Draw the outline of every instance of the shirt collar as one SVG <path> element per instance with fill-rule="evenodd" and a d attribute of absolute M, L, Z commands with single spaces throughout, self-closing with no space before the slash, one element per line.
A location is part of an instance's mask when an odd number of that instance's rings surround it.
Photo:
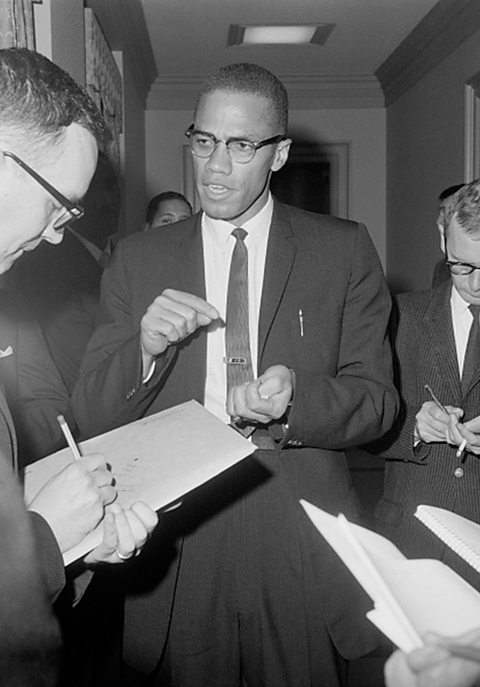
<path fill-rule="evenodd" d="M 451 301 L 453 314 L 459 317 L 464 316 L 468 309 L 470 304 L 463 299 L 456 289 L 454 284 L 452 286 Z"/>
<path fill-rule="evenodd" d="M 273 210 L 273 198 L 269 191 L 267 200 L 264 206 L 258 211 L 256 215 L 241 226 L 249 233 L 245 240 L 246 244 L 251 246 L 261 241 L 269 231 Z M 215 219 L 210 217 L 203 213 L 202 216 L 202 228 L 217 245 L 221 248 L 225 248 L 232 239 L 231 233 L 236 226 L 227 220 Z"/>

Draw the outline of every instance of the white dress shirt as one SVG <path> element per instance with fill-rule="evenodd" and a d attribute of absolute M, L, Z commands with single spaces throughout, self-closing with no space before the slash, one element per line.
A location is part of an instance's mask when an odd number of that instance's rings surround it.
<path fill-rule="evenodd" d="M 231 233 L 237 225 L 223 220 L 213 219 L 203 214 L 202 219 L 202 235 L 205 271 L 206 300 L 220 312 L 221 321 L 212 323 L 207 332 L 207 362 L 205 396 L 205 407 L 228 424 L 229 418 L 226 412 L 226 390 L 227 386 L 225 356 L 225 325 L 228 282 L 231 259 L 236 240 Z M 249 308 L 249 330 L 253 372 L 257 377 L 258 333 L 258 325 L 267 245 L 273 210 L 273 201 L 270 193 L 266 204 L 254 217 L 241 225 L 248 233 L 244 241 L 248 251 Z"/>
<path fill-rule="evenodd" d="M 469 304 L 460 295 L 453 285 L 451 296 L 451 305 L 452 319 L 456 348 L 459 373 L 460 377 L 463 369 L 465 355 L 470 329 L 473 321 L 473 317 L 469 309 Z"/>

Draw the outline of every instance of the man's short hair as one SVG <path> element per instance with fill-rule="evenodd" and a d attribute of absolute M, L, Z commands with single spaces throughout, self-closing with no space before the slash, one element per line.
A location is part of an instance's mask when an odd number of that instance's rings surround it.
<path fill-rule="evenodd" d="M 452 201 L 452 198 L 456 192 L 462 188 L 465 184 L 456 184 L 448 187 L 441 192 L 438 197 L 439 204 L 438 209 L 437 224 L 445 229 L 447 225 L 446 221 L 446 217 L 448 210 L 448 208 Z"/>
<path fill-rule="evenodd" d="M 179 200 L 186 203 L 192 215 L 194 213 L 191 205 L 187 198 L 181 193 L 174 191 L 166 191 L 152 197 L 147 206 L 146 221 L 150 225 L 154 219 L 160 204 L 165 201 L 174 200 Z"/>
<path fill-rule="evenodd" d="M 462 188 L 466 184 L 453 184 L 453 186 L 448 186 L 441 191 L 438 195 L 438 199 L 440 203 L 451 196 Z"/>
<path fill-rule="evenodd" d="M 445 209 L 444 226 L 446 230 L 453 218 L 454 218 L 466 234 L 480 234 L 480 178 L 467 184 L 461 186 L 459 190 L 448 198 Z"/>
<path fill-rule="evenodd" d="M 18 147 L 40 150 L 44 143 L 52 144 L 63 136 L 65 127 L 76 122 L 93 134 L 100 146 L 105 139 L 107 129 L 105 123 L 97 107 L 87 93 L 63 70 L 41 54 L 24 48 L 9 48 L 0 50 L 0 134 L 4 141 L 10 138 L 18 151 Z"/>
<path fill-rule="evenodd" d="M 203 95 L 220 90 L 260 95 L 270 100 L 272 107 L 272 113 L 275 121 L 276 133 L 281 134 L 286 134 L 288 125 L 288 97 L 287 92 L 283 84 L 273 73 L 258 65 L 251 63 L 235 63 L 224 66 L 208 76 L 203 83 L 197 98 L 195 109 L 195 117 L 198 109 L 199 102 Z"/>

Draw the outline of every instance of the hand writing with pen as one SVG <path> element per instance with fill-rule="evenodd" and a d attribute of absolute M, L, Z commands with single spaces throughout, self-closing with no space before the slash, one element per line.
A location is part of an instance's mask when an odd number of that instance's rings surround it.
<path fill-rule="evenodd" d="M 449 425 L 447 442 L 454 444 L 459 445 L 470 452 L 476 455 L 480 455 L 480 415 L 466 422 Z"/>
<path fill-rule="evenodd" d="M 469 441 L 476 438 L 470 426 L 471 421 L 464 423 L 460 422 L 465 412 L 461 408 L 442 404 L 429 386 L 424 385 L 433 400 L 424 402 L 416 417 L 414 434 L 416 442 L 420 440 L 427 443 L 438 442 L 445 442 L 458 447 L 457 456 L 459 459 L 466 448 L 470 449 Z M 478 437 L 478 451 L 480 454 L 480 437 Z"/>

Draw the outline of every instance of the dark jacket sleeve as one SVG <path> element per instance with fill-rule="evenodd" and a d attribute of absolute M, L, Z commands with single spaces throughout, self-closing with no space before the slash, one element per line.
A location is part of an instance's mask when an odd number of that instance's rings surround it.
<path fill-rule="evenodd" d="M 175 357 L 175 348 L 170 348 L 156 359 L 154 372 L 147 384 L 143 383 L 140 338 L 140 324 L 133 318 L 131 310 L 131 275 L 127 269 L 136 261 L 129 256 L 128 242 L 120 242 L 108 267 L 105 271 L 102 283 L 102 307 L 100 323 L 90 341 L 81 367 L 79 379 L 72 395 L 72 400 L 75 416 L 82 438 L 93 436 L 143 417 L 158 393 L 163 378 Z"/>
<path fill-rule="evenodd" d="M 39 566 L 43 574 L 47 589 L 49 599 L 53 602 L 57 599 L 63 588 L 66 582 L 63 558 L 57 542 L 53 533 L 47 522 L 37 513 L 29 511 L 39 558 Z"/>

